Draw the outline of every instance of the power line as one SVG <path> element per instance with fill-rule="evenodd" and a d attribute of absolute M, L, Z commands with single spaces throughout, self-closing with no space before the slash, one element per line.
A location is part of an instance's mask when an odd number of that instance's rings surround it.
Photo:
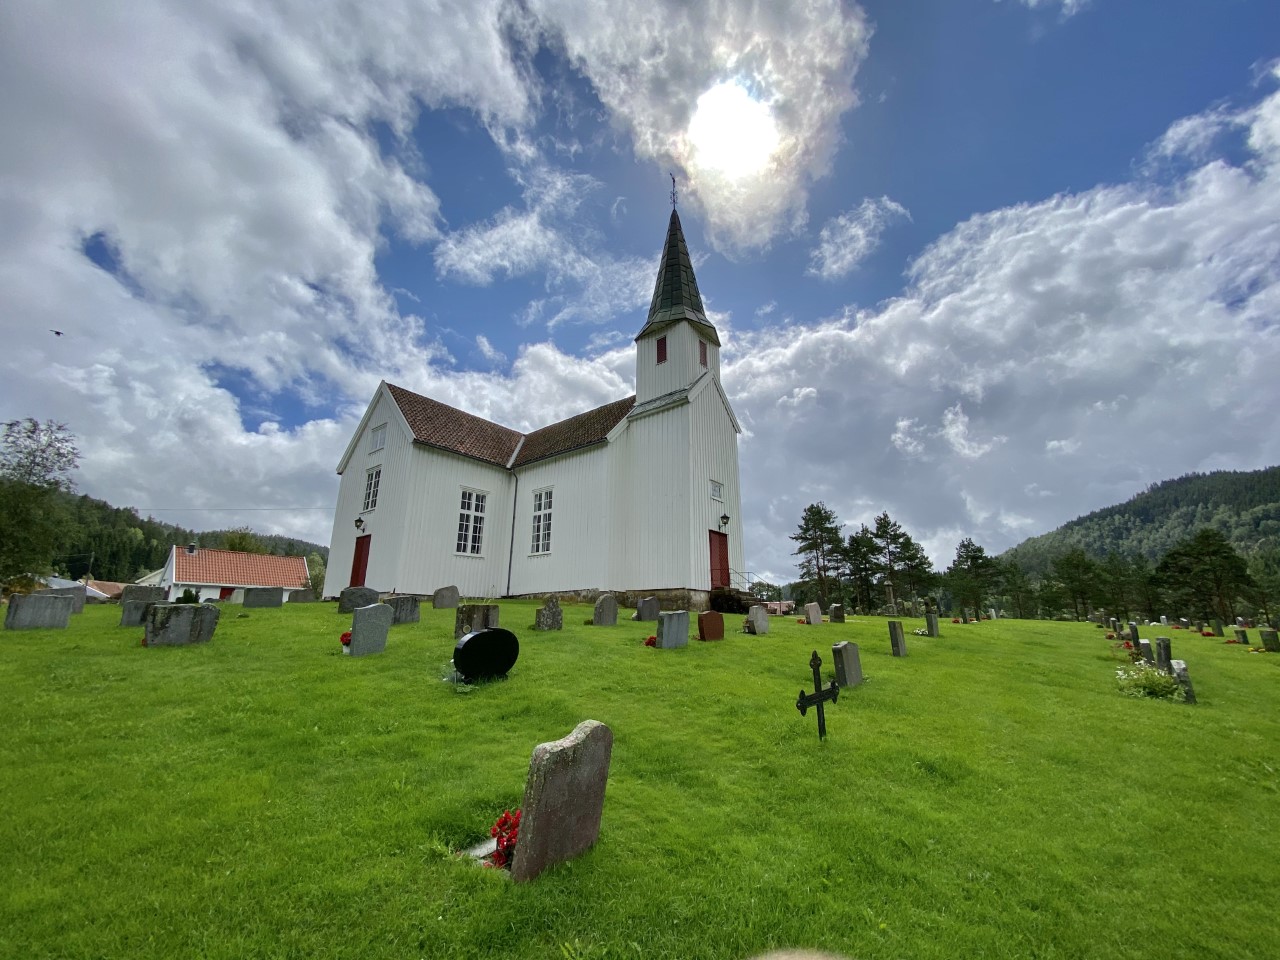
<path fill-rule="evenodd" d="M 232 512 L 265 511 L 335 510 L 337 506 L 279 506 L 277 507 L 187 507 L 177 508 L 131 507 L 138 512 L 206 512 L 221 511 Z"/>

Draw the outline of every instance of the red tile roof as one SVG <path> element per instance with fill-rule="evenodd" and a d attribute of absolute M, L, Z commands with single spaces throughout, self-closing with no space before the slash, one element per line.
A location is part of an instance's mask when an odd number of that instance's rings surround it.
<path fill-rule="evenodd" d="M 636 396 L 631 396 L 537 430 L 527 435 L 519 451 L 515 465 L 519 466 L 558 455 L 603 441 L 607 435 L 630 411 L 635 404 Z"/>
<path fill-rule="evenodd" d="M 185 545 L 176 548 L 174 582 L 178 584 L 192 584 L 216 586 L 257 586 L 295 588 L 302 587 L 307 577 L 306 559 L 300 556 L 283 557 L 207 548 L 198 548 L 195 554 L 188 554 Z"/>

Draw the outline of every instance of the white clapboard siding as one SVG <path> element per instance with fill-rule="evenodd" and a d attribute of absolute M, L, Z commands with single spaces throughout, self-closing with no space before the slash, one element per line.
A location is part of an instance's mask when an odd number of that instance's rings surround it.
<path fill-rule="evenodd" d="M 517 472 L 519 478 L 512 563 L 511 593 L 516 595 L 570 589 L 608 589 L 609 545 L 612 533 L 612 518 L 606 493 L 608 473 L 606 459 L 610 452 L 601 444 L 521 468 Z M 534 493 L 548 488 L 552 490 L 551 552 L 531 554 Z"/>
<path fill-rule="evenodd" d="M 637 355 L 637 404 L 684 388 L 696 380 L 705 370 L 700 364 L 698 345 L 700 338 L 694 327 L 688 323 L 678 323 L 647 335 L 636 343 Z M 708 366 L 718 374 L 718 348 L 708 340 Z M 657 364 L 657 339 L 667 337 L 667 361 Z"/>
<path fill-rule="evenodd" d="M 708 530 L 727 534 L 730 570 L 743 571 L 744 561 L 736 431 L 720 393 L 712 384 L 693 395 L 689 408 L 691 428 L 690 432 L 689 487 L 690 491 L 689 538 L 691 580 L 689 584 L 694 589 L 710 589 L 710 544 Z M 712 499 L 710 483 L 713 479 L 723 484 L 723 500 Z M 722 528 L 719 519 L 725 513 L 731 518 L 729 524 Z"/>

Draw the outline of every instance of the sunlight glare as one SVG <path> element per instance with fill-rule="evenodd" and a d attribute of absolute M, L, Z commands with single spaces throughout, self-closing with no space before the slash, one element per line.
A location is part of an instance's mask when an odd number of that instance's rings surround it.
<path fill-rule="evenodd" d="M 698 98 L 697 107 L 688 129 L 688 140 L 692 147 L 691 162 L 696 166 L 719 173 L 730 179 L 737 180 L 763 171 L 778 145 L 779 135 L 769 107 L 753 98 L 737 81 L 724 81 L 713 87 Z"/>

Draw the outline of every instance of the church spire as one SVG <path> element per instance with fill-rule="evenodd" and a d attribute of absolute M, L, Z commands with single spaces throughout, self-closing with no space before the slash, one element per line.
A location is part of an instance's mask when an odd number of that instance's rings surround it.
<path fill-rule="evenodd" d="M 636 339 L 681 321 L 688 321 L 718 347 L 720 344 L 717 332 L 706 316 L 677 211 L 673 208 L 647 321 Z"/>

